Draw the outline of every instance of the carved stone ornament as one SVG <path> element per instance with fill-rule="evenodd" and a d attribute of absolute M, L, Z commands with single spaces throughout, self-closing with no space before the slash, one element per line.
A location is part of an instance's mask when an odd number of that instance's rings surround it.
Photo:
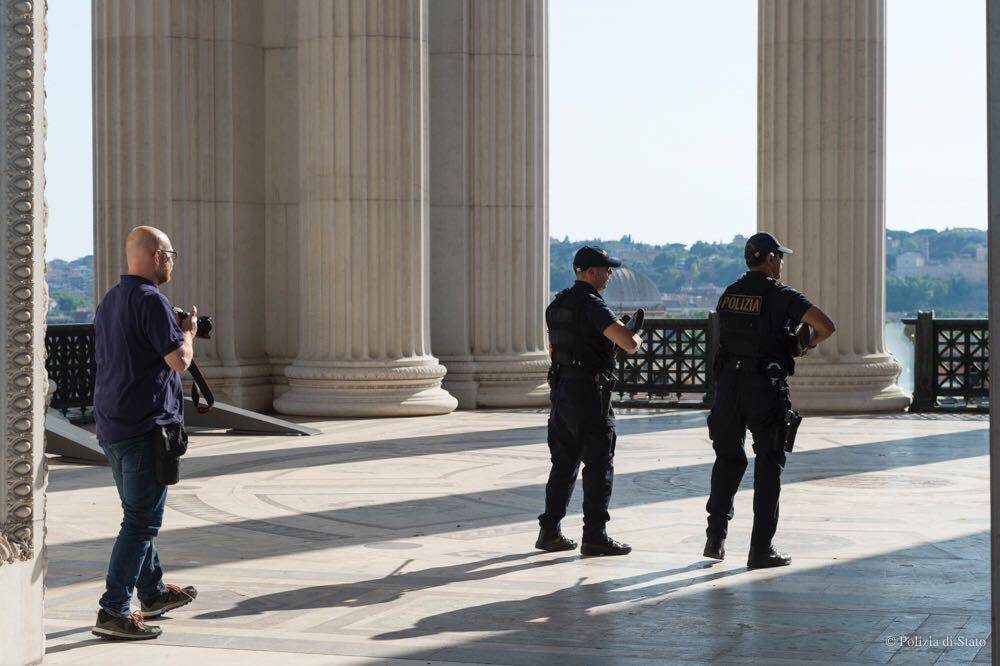
<path fill-rule="evenodd" d="M 36 475 L 33 459 L 36 429 L 43 426 L 36 417 L 34 367 L 44 361 L 34 353 L 36 281 L 42 277 L 35 275 L 35 256 L 42 251 L 34 231 L 39 213 L 36 204 L 36 124 L 39 117 L 36 61 L 42 36 L 36 34 L 35 12 L 44 12 L 43 0 L 2 0 L 0 24 L 3 30 L 4 86 L 3 126 L 5 158 L 0 178 L 3 182 L 2 200 L 5 247 L 1 297 L 5 300 L 5 344 L 3 359 L 6 394 L 3 399 L 2 422 L 5 437 L 0 452 L 0 477 L 4 499 L 0 505 L 0 564 L 31 559 L 34 549 L 34 482 Z"/>

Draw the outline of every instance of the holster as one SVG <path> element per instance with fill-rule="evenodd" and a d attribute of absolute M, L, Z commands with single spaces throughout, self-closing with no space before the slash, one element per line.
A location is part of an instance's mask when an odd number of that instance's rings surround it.
<path fill-rule="evenodd" d="M 559 367 L 554 364 L 550 366 L 547 375 L 547 380 L 549 385 L 552 390 L 556 389 L 559 384 L 560 373 L 559 372 Z"/>
<path fill-rule="evenodd" d="M 187 452 L 188 438 L 182 423 L 173 423 L 165 426 L 157 426 L 154 430 L 154 464 L 157 481 L 164 485 L 174 485 L 180 480 L 180 457 Z"/>
<path fill-rule="evenodd" d="M 785 417 L 785 435 L 784 450 L 787 452 L 792 452 L 797 434 L 797 431 L 802 421 L 802 418 L 798 411 L 788 410 Z"/>
<path fill-rule="evenodd" d="M 777 452 L 781 451 L 792 452 L 798 429 L 801 423 L 802 419 L 801 415 L 796 411 L 789 409 L 785 413 L 782 422 L 776 427 L 774 432 L 773 451 Z"/>
<path fill-rule="evenodd" d="M 601 392 L 601 403 L 602 415 L 606 418 L 610 413 L 612 396 L 614 389 L 617 384 L 617 380 L 612 373 L 601 373 L 597 379 L 597 384 Z"/>

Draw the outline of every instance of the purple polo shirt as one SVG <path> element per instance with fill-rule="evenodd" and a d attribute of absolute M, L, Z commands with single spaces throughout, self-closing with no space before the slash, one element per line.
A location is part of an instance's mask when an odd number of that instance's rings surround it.
<path fill-rule="evenodd" d="M 140 276 L 122 275 L 119 283 L 108 291 L 98 306 L 95 317 L 95 346 L 96 372 L 94 394 L 94 411 L 98 440 L 111 443 L 144 435 L 156 426 L 183 421 L 183 396 L 180 375 L 169 367 L 162 358 L 180 347 L 184 340 L 170 303 L 153 282 Z"/>

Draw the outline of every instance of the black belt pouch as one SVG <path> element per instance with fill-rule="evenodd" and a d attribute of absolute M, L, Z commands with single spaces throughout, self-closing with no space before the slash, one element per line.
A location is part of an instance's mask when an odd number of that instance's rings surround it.
<path fill-rule="evenodd" d="M 173 423 L 165 426 L 157 426 L 154 431 L 155 469 L 157 481 L 164 485 L 174 485 L 180 480 L 180 458 L 187 450 L 188 438 L 182 423 Z"/>

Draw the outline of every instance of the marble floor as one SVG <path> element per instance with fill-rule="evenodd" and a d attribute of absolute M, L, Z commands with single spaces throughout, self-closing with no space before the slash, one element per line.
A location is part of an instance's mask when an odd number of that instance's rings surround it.
<path fill-rule="evenodd" d="M 752 475 L 749 471 L 737 503 L 724 563 L 703 559 L 704 509 L 713 457 L 702 410 L 621 413 L 610 534 L 635 546 L 630 557 L 581 559 L 574 553 L 540 553 L 533 549 L 548 463 L 544 412 L 526 410 L 465 412 L 427 418 L 309 421 L 324 433 L 313 437 L 247 437 L 207 431 L 194 436 L 181 483 L 171 489 L 159 547 L 169 582 L 199 586 L 198 600 L 159 622 L 165 631 L 159 640 L 137 644 L 102 643 L 89 634 L 120 512 L 109 470 L 52 461 L 48 497 L 47 664 L 93 664 L 136 658 L 142 664 L 289 664 L 446 663 L 527 664 L 802 663 L 990 663 L 989 590 L 988 422 L 982 417 L 835 417 L 806 419 L 785 471 L 777 545 L 795 557 L 792 567 L 754 572 L 744 567 L 751 519 Z M 580 531 L 579 487 L 564 527 L 575 538 Z"/>

